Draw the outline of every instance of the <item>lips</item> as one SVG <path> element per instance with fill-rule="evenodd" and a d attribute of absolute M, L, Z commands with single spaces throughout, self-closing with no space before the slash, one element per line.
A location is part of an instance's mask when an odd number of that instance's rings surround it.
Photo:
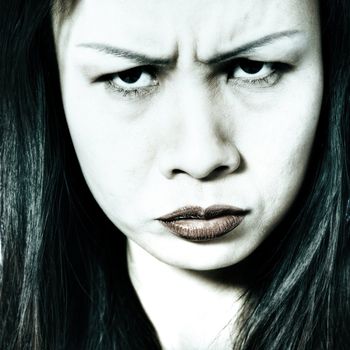
<path fill-rule="evenodd" d="M 196 242 L 213 240 L 223 236 L 237 227 L 243 220 L 247 213 L 248 212 L 240 208 L 224 205 L 214 205 L 204 209 L 197 206 L 192 206 L 184 207 L 158 218 L 157 219 L 174 234 L 184 239 Z"/>

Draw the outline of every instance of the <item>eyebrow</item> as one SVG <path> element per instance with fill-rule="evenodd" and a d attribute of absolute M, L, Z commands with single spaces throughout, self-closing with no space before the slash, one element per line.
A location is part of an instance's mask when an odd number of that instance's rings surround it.
<path fill-rule="evenodd" d="M 251 53 L 256 49 L 261 47 L 266 46 L 280 39 L 285 38 L 289 38 L 301 33 L 300 31 L 296 30 L 290 30 L 288 31 L 284 31 L 271 34 L 258 39 L 248 43 L 228 52 L 218 54 L 211 58 L 207 60 L 201 60 L 201 62 L 210 65 L 214 65 L 218 64 L 223 63 L 233 58 L 243 54 Z"/>
<path fill-rule="evenodd" d="M 177 55 L 173 55 L 172 57 L 163 58 L 159 57 L 153 57 L 137 52 L 99 43 L 83 43 L 76 46 L 95 50 L 104 54 L 133 60 L 137 63 L 144 65 L 167 66 L 174 65 L 176 62 Z M 271 34 L 258 39 L 225 53 L 221 53 L 207 60 L 200 60 L 201 63 L 212 65 L 216 65 L 229 60 L 236 56 L 244 54 L 250 53 L 256 49 L 270 44 L 275 41 L 287 37 L 293 37 L 301 32 L 297 30 L 289 30 Z"/>
<path fill-rule="evenodd" d="M 84 43 L 76 46 L 80 47 L 92 49 L 105 54 L 123 58 L 130 59 L 140 64 L 147 65 L 151 65 L 168 66 L 176 63 L 176 57 L 163 58 L 151 57 L 144 54 L 138 53 L 133 51 L 111 46 L 109 45 L 97 43 Z"/>

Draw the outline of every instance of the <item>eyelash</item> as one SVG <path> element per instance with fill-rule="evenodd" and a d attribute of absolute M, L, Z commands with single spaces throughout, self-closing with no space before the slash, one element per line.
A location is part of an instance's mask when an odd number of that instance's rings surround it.
<path fill-rule="evenodd" d="M 127 97 L 134 98 L 138 97 L 138 98 L 142 97 L 146 97 L 146 96 L 151 94 L 155 87 L 143 88 L 132 89 L 128 90 L 129 89 L 124 89 L 113 83 L 113 78 L 112 80 L 106 81 L 106 88 L 121 95 L 121 96 L 126 98 Z"/>
<path fill-rule="evenodd" d="M 262 88 L 271 87 L 277 84 L 282 77 L 292 66 L 288 64 L 279 62 L 260 62 L 263 64 L 271 65 L 271 73 L 261 78 L 229 78 L 229 75 L 239 66 L 241 61 L 256 63 L 261 63 L 257 61 L 246 59 L 238 59 L 225 65 L 219 69 L 219 73 L 227 75 L 227 82 L 237 87 L 245 87 Z M 114 83 L 115 78 L 119 76 L 119 74 L 136 69 L 138 69 L 151 75 L 157 81 L 161 75 L 161 71 L 155 67 L 149 66 L 140 66 L 125 71 L 103 75 L 95 80 L 93 82 L 101 82 L 105 85 L 106 89 L 123 97 L 124 98 L 141 98 L 146 97 L 151 94 L 158 87 L 159 83 L 150 86 L 131 89 L 125 89 Z"/>

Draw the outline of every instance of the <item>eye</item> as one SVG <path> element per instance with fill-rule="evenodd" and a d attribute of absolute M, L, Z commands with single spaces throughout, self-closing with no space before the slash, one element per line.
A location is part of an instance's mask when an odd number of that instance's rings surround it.
<path fill-rule="evenodd" d="M 226 71 L 227 77 L 227 81 L 235 86 L 239 87 L 248 88 L 252 87 L 257 88 L 264 88 L 271 87 L 278 83 L 281 78 L 292 69 L 292 66 L 286 63 L 276 62 L 268 62 L 258 61 L 247 59 L 239 59 L 234 62 Z"/>
<path fill-rule="evenodd" d="M 107 91 L 115 95 L 119 95 L 122 97 L 133 99 L 144 97 L 151 94 L 159 85 L 158 75 L 159 75 L 158 69 L 150 66 L 141 66 L 122 71 L 103 75 L 93 80 L 94 83 L 102 83 Z"/>
<path fill-rule="evenodd" d="M 133 90 L 142 89 L 153 86 L 157 85 L 157 81 L 153 73 L 148 70 L 144 67 L 138 67 L 130 69 L 118 73 L 114 73 L 114 74 L 110 76 L 109 82 L 113 87 L 117 87 L 124 90 Z"/>
<path fill-rule="evenodd" d="M 254 79 L 260 79 L 266 77 L 275 72 L 275 68 L 273 63 L 269 63 L 244 59 L 238 61 L 236 65 L 231 74 L 231 78 Z"/>

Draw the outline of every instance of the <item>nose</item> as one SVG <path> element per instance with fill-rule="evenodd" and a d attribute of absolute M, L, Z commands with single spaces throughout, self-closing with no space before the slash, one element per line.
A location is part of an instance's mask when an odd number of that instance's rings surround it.
<path fill-rule="evenodd" d="M 161 172 L 168 180 L 180 174 L 185 174 L 196 179 L 208 179 L 220 177 L 234 172 L 239 168 L 241 160 L 240 154 L 236 146 L 228 132 L 228 122 L 227 117 L 222 114 L 216 104 L 206 96 L 202 94 L 196 94 L 192 92 L 183 96 L 181 100 L 177 100 L 176 106 L 172 109 L 171 116 L 174 126 L 165 139 L 161 160 Z"/>

